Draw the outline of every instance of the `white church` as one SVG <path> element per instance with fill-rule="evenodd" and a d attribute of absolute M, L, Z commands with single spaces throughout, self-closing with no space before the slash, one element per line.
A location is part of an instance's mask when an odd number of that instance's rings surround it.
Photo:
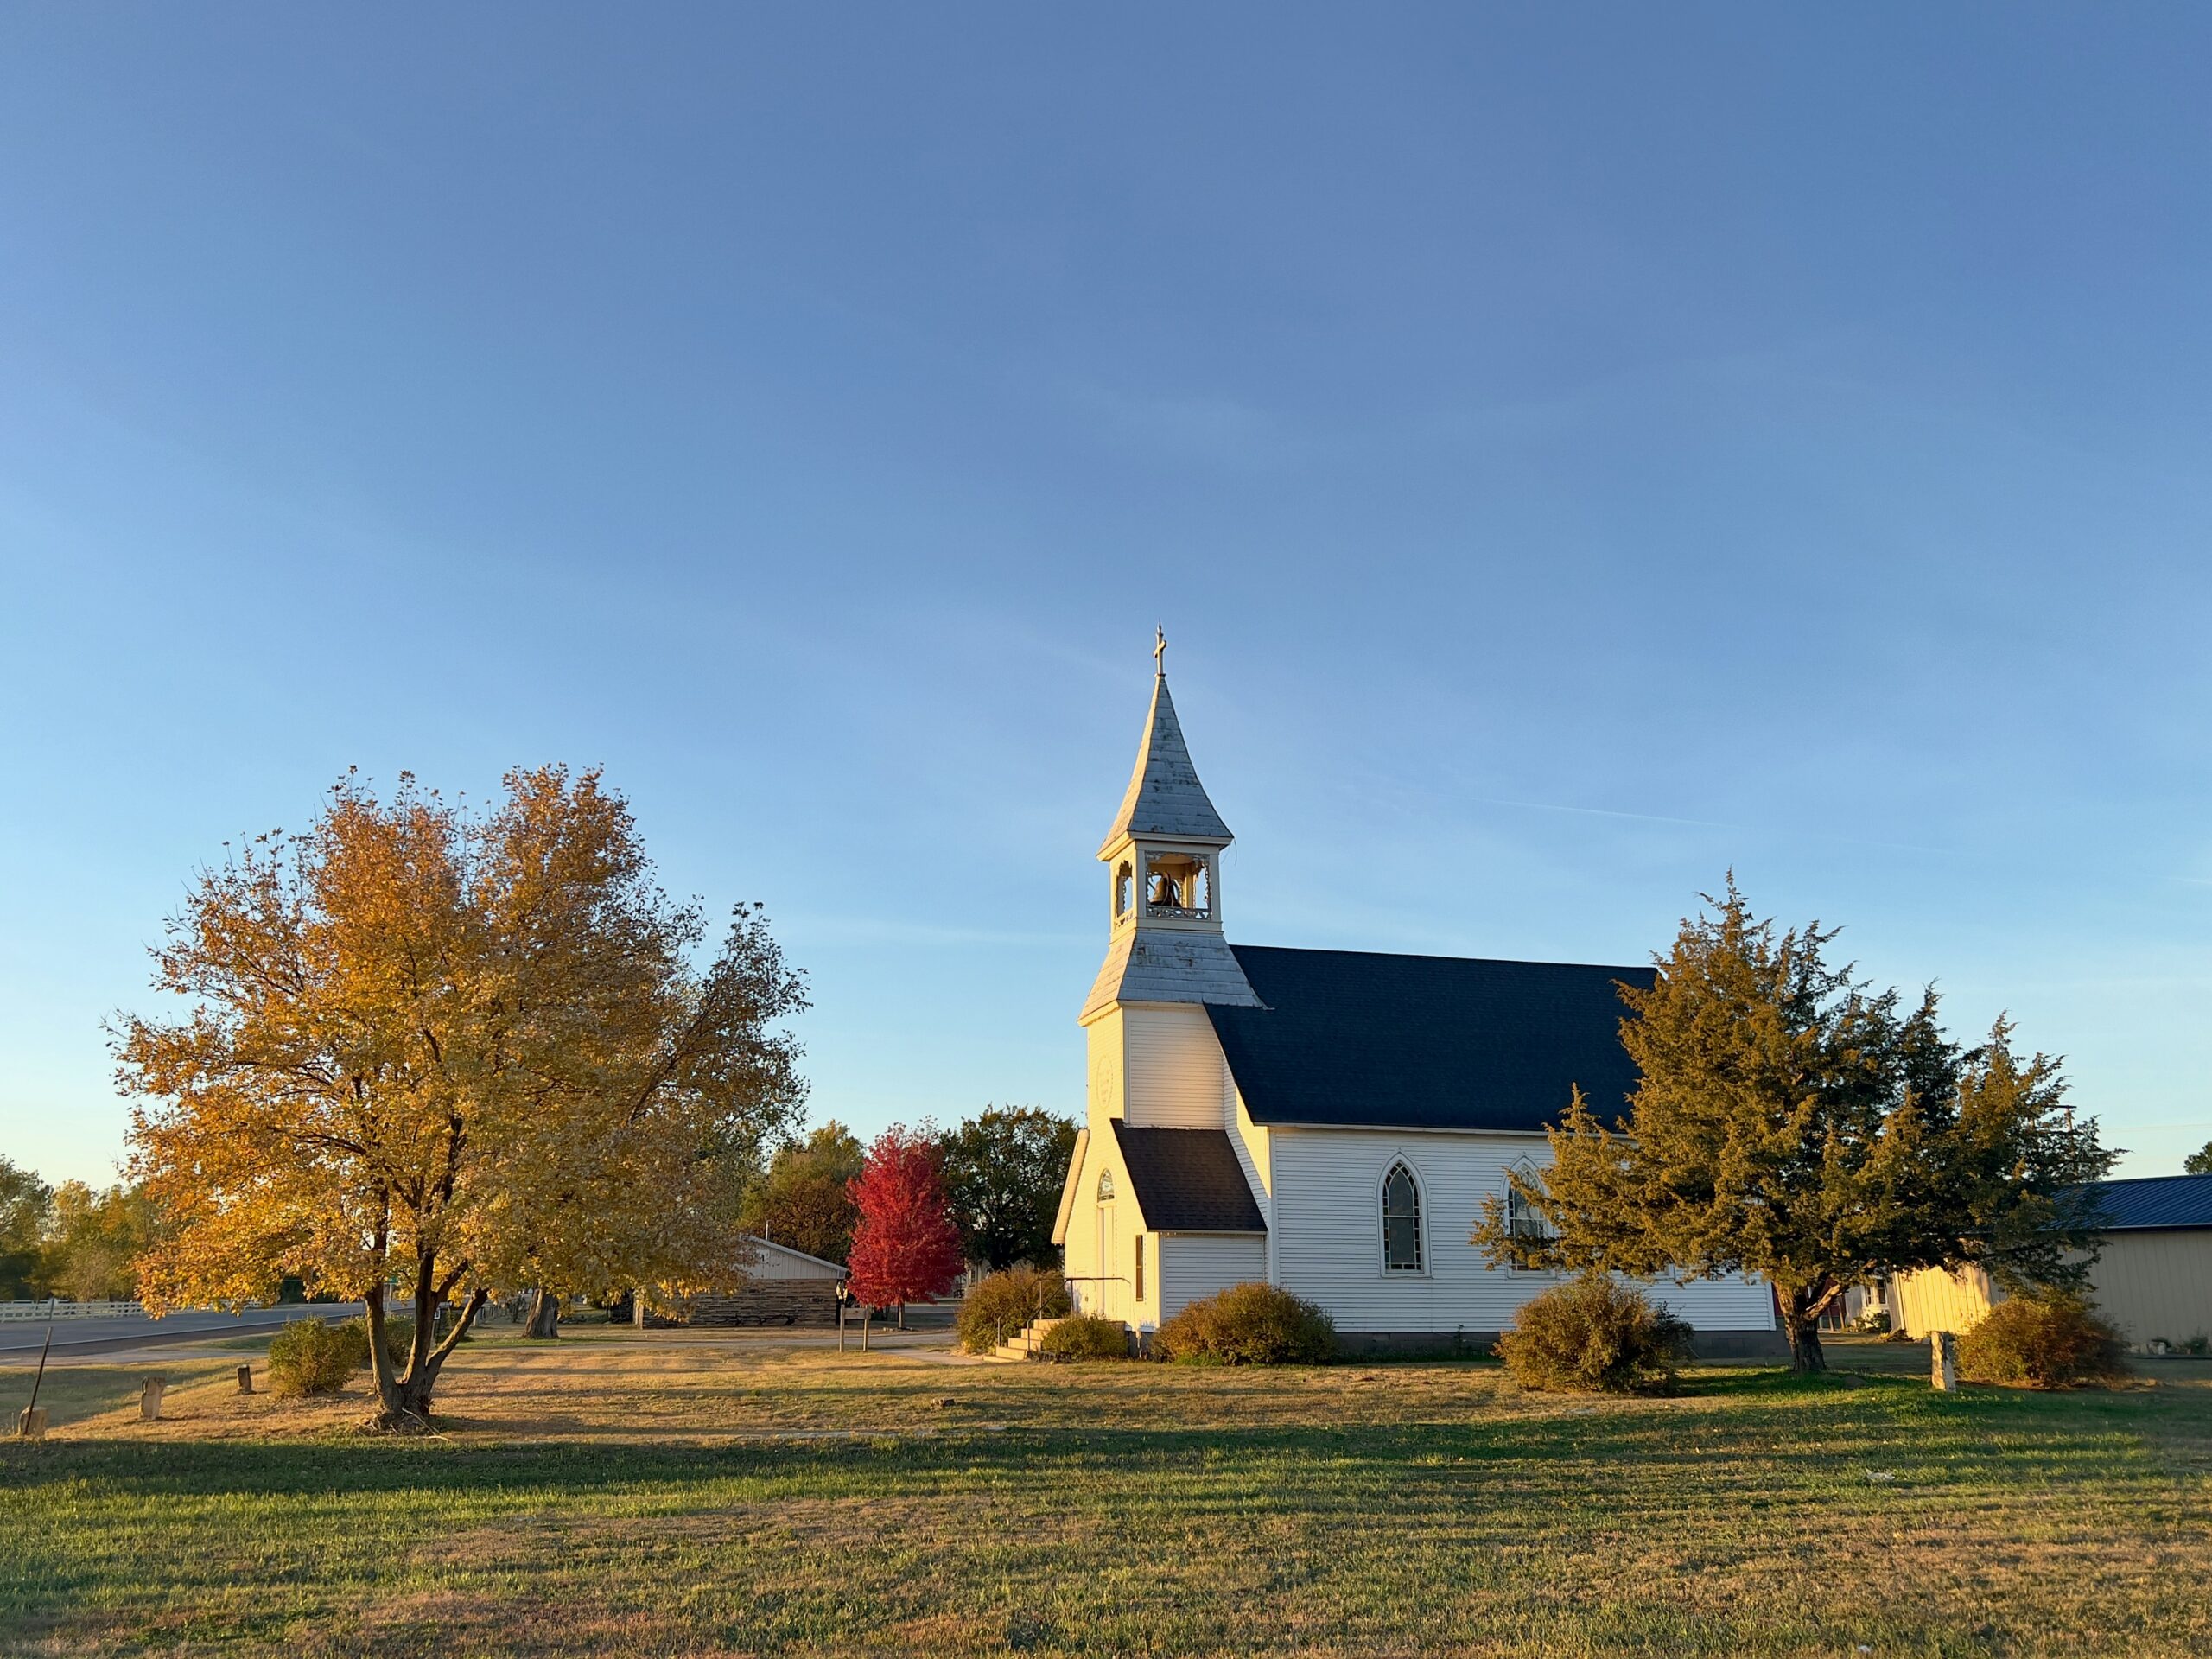
<path fill-rule="evenodd" d="M 1109 945 L 1079 1018 L 1088 1040 L 1088 1109 L 1063 1192 L 1055 1234 L 1077 1306 L 1148 1332 L 1189 1302 L 1243 1281 L 1274 1282 L 1329 1311 L 1348 1350 L 1487 1345 L 1555 1275 L 1493 1267 L 1467 1241 L 1486 1198 L 1510 1200 L 1507 1171 L 1547 1162 L 1546 1131 L 1579 1084 L 1600 1113 L 1611 1114 L 1636 1085 L 1636 1069 L 1618 1039 L 1618 981 L 1649 984 L 1651 969 L 1232 945 L 1224 933 L 1220 865 L 1232 836 L 1198 781 L 1166 684 L 1162 661 L 1131 781 L 1098 855 L 1109 872 Z M 1737 1277 L 1652 1288 L 1696 1330 L 1699 1351 L 1711 1357 L 1785 1353 L 1768 1287 Z"/>

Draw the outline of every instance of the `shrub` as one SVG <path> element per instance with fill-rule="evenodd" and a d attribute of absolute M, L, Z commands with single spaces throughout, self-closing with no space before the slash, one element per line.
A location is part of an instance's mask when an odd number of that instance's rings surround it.
<path fill-rule="evenodd" d="M 1014 1337 L 1036 1319 L 1063 1317 L 1071 1312 L 1070 1298 L 1060 1273 L 1026 1267 L 989 1274 L 973 1287 L 963 1302 L 957 1315 L 957 1330 L 963 1346 L 970 1353 L 986 1353 Z"/>
<path fill-rule="evenodd" d="M 269 1352 L 269 1369 L 272 1391 L 286 1397 L 337 1391 L 355 1373 L 368 1364 L 370 1357 L 368 1326 L 365 1317 L 356 1317 L 333 1325 L 320 1318 L 295 1321 L 272 1338 Z M 388 1316 L 385 1321 L 386 1348 L 395 1370 L 404 1369 L 413 1338 L 415 1321 L 408 1316 Z"/>
<path fill-rule="evenodd" d="M 1862 1313 L 1852 1324 L 1850 1329 L 1856 1333 L 1872 1335 L 1887 1335 L 1891 1330 L 1891 1316 L 1885 1308 L 1873 1308 Z"/>
<path fill-rule="evenodd" d="M 385 1321 L 386 1348 L 392 1365 L 397 1369 L 404 1369 L 408 1360 L 415 1332 L 416 1321 L 410 1316 L 388 1315 Z M 365 1319 L 349 1322 L 360 1326 L 361 1363 L 365 1365 L 368 1362 L 367 1330 Z"/>
<path fill-rule="evenodd" d="M 1502 1336 L 1494 1351 L 1516 1381 L 1531 1390 L 1629 1393 L 1671 1391 L 1680 1366 L 1690 1357 L 1691 1327 L 1638 1289 L 1619 1284 L 1606 1274 L 1592 1274 L 1542 1293 L 1521 1307 L 1513 1330 Z"/>
<path fill-rule="evenodd" d="M 410 1315 L 387 1315 L 385 1321 L 386 1350 L 394 1368 L 404 1369 L 408 1359 L 416 1324 Z M 368 1327 L 365 1315 L 345 1321 L 336 1328 L 353 1345 L 357 1367 L 367 1366 L 370 1357 Z"/>
<path fill-rule="evenodd" d="M 2048 1299 L 2015 1298 L 2001 1302 L 1958 1339 L 1960 1372 L 1968 1381 L 2006 1386 L 2050 1389 L 2113 1383 L 2128 1376 L 2121 1336 L 2079 1298 L 2059 1296 Z"/>
<path fill-rule="evenodd" d="M 1255 1281 L 1234 1285 L 1215 1295 L 1192 1303 L 1162 1325 L 1153 1338 L 1153 1351 L 1163 1358 L 1233 1364 L 1322 1363 L 1335 1357 L 1336 1335 L 1332 1319 L 1319 1307 L 1274 1286 Z"/>
<path fill-rule="evenodd" d="M 283 1398 L 336 1392 L 366 1360 L 365 1333 L 358 1319 L 334 1326 L 319 1318 L 293 1321 L 271 1339 L 267 1360 L 271 1391 Z"/>
<path fill-rule="evenodd" d="M 1059 1319 L 1039 1340 L 1037 1352 L 1045 1358 L 1057 1360 L 1127 1359 L 1129 1352 L 1128 1330 L 1122 1321 L 1096 1316 L 1077 1315 Z"/>

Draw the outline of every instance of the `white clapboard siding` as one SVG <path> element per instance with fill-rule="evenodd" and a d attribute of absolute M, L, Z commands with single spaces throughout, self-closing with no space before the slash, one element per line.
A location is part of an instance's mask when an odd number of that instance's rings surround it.
<path fill-rule="evenodd" d="M 1129 1287 L 1116 1283 L 1116 1258 L 1128 1247 L 1116 1233 L 1135 1211 L 1128 1198 L 1126 1170 L 1122 1168 L 1109 1128 L 1102 1134 L 1096 1130 L 1087 1138 L 1064 1244 L 1064 1273 L 1080 1312 L 1122 1317 Z M 1102 1174 L 1111 1178 L 1117 1200 L 1102 1206 L 1096 1197 Z M 1107 1226 L 1101 1228 L 1102 1211 Z"/>
<path fill-rule="evenodd" d="M 1233 1284 L 1266 1279 L 1267 1258 L 1264 1239 L 1258 1236 L 1180 1234 L 1162 1236 L 1158 1242 L 1160 1256 L 1156 1317 L 1168 1319 L 1191 1302 L 1217 1293 Z"/>
<path fill-rule="evenodd" d="M 1221 1128 L 1226 1065 L 1211 1024 L 1202 1007 L 1126 1008 L 1122 1016 L 1126 1046 L 1127 1091 L 1125 1118 L 1132 1126 Z"/>
<path fill-rule="evenodd" d="M 1274 1217 L 1268 1159 L 1268 1131 L 1253 1122 L 1234 1084 L 1224 1080 L 1224 1124 L 1241 1168 L 1267 1225 L 1273 1227 Z"/>
<path fill-rule="evenodd" d="M 1114 1009 L 1086 1027 L 1089 1074 L 1089 1115 L 1095 1128 L 1102 1118 L 1122 1117 L 1125 1105 L 1125 1041 L 1122 1012 Z"/>
<path fill-rule="evenodd" d="M 1541 1167 L 1547 1151 L 1541 1137 L 1352 1130 L 1275 1128 L 1269 1136 L 1274 1280 L 1294 1294 L 1321 1304 L 1346 1332 L 1449 1332 L 1505 1330 L 1521 1303 L 1559 1281 L 1557 1276 L 1494 1268 L 1467 1242 L 1485 1197 L 1505 1193 L 1505 1170 L 1519 1158 Z M 1681 1286 L 1662 1282 L 1652 1293 L 1700 1331 L 1768 1331 L 1773 1329 L 1772 1296 L 1766 1286 L 1738 1278 Z M 1386 1273 L 1382 1268 L 1380 1210 L 1382 1177 L 1397 1159 L 1403 1159 L 1421 1185 L 1424 1271 Z"/>

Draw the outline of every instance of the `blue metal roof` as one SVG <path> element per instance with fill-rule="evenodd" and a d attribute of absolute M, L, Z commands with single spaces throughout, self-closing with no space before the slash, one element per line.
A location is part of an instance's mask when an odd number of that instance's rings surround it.
<path fill-rule="evenodd" d="M 1236 1082 L 1255 1122 L 1264 1125 L 1325 1124 L 1402 1128 L 1539 1131 L 1556 1122 L 1578 1084 L 1607 1125 L 1624 1113 L 1638 1073 L 1619 1039 L 1621 982 L 1648 988 L 1656 977 L 1651 969 L 1235 945 L 1234 955 L 1264 1007 L 1206 1007 Z"/>
<path fill-rule="evenodd" d="M 2120 1179 L 2104 1182 L 2091 1189 L 2104 1218 L 2102 1224 L 2106 1231 L 2212 1227 L 2212 1175 L 2179 1175 Z"/>

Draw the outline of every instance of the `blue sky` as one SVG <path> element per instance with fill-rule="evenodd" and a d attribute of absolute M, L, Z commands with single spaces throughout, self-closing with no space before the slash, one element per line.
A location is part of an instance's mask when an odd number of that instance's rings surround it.
<path fill-rule="evenodd" d="M 810 982 L 813 1109 L 863 1127 L 1013 1100 L 1081 1109 L 1078 1005 L 1103 947 L 1105 874 L 1090 859 L 1134 757 L 1156 618 L 1198 767 L 1238 838 L 1223 880 L 1231 938 L 1277 944 L 1635 963 L 1732 866 L 1762 910 L 1833 921 L 1869 974 L 1942 986 L 1964 1032 L 2008 1007 L 2146 1174 L 2212 1138 L 2212 113 L 2201 88 L 2212 24 L 2196 10 L 1526 9 L 590 8 L 539 4 L 351 15 L 236 7 L 15 7 L 0 23 L 0 1149 L 53 1177 L 106 1178 L 122 1146 L 100 1020 L 149 1000 L 144 947 L 226 837 L 303 823 L 346 766 L 485 796 L 513 763 L 605 764 L 677 893 L 761 901 Z"/>

